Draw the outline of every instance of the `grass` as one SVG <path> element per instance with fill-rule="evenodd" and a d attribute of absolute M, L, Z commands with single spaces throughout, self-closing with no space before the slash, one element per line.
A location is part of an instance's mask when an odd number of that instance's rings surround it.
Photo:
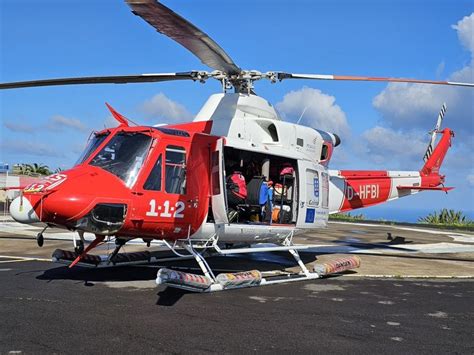
<path fill-rule="evenodd" d="M 363 214 L 359 214 L 353 215 L 350 213 L 335 213 L 337 214 L 332 214 L 329 216 L 329 220 L 349 221 L 364 221 L 367 219 L 366 218 Z"/>

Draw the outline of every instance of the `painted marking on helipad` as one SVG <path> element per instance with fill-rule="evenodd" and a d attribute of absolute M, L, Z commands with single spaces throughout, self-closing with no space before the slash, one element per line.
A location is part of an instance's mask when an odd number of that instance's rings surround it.
<path fill-rule="evenodd" d="M 451 235 L 447 235 L 452 238 L 453 238 L 453 240 L 457 242 L 470 243 L 474 243 L 474 235 L 472 236 L 463 235 L 457 234 L 453 234 Z"/>
<path fill-rule="evenodd" d="M 342 222 L 338 222 L 330 221 L 329 224 L 338 224 L 358 226 L 371 227 L 385 227 L 395 229 L 425 233 L 434 234 L 439 234 L 453 236 L 453 235 L 471 237 L 470 235 L 463 233 L 459 233 L 451 231 L 436 230 L 423 228 L 409 227 L 400 226 L 396 225 L 376 224 L 364 223 Z"/>
<path fill-rule="evenodd" d="M 306 252 L 323 253 L 352 253 L 372 255 L 403 254 L 425 253 L 432 254 L 455 253 L 463 253 L 474 252 L 474 245 L 470 245 L 453 243 L 444 243 L 414 244 L 398 245 L 380 245 L 379 247 L 367 248 L 363 246 L 342 245 L 334 246 L 327 246 L 310 248 L 304 251 Z"/>
<path fill-rule="evenodd" d="M 9 259 L 13 259 L 9 261 L 3 261 L 6 262 L 25 261 L 44 261 L 51 262 L 51 259 L 42 258 L 32 257 L 11 256 L 6 255 L 0 255 L 0 258 Z"/>

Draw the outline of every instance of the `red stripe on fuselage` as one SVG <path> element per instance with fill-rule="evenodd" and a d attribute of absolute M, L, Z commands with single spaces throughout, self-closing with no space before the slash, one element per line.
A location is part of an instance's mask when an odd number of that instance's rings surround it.
<path fill-rule="evenodd" d="M 389 176 L 387 171 L 374 171 L 366 170 L 368 171 L 360 170 L 341 170 L 339 174 L 347 179 L 349 178 L 352 179 L 376 178 L 380 178 L 387 177 Z"/>
<path fill-rule="evenodd" d="M 341 171 L 341 175 L 345 177 L 344 199 L 341 207 L 341 211 L 347 211 L 358 208 L 366 207 L 387 201 L 389 197 L 391 188 L 391 179 L 386 171 Z"/>

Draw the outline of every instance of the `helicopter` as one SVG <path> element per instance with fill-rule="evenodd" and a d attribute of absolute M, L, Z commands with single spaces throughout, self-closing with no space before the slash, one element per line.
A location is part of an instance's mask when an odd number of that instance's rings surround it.
<path fill-rule="evenodd" d="M 452 129 L 440 127 L 447 107 L 442 107 L 425 154 L 423 167 L 418 171 L 330 170 L 329 166 L 334 152 L 342 141 L 337 134 L 283 120 L 271 103 L 256 94 L 254 83 L 261 80 L 277 83 L 287 80 L 319 80 L 395 82 L 453 86 L 474 87 L 473 83 L 395 78 L 257 71 L 241 69 L 214 40 L 190 22 L 156 0 L 125 0 L 133 13 L 160 32 L 186 48 L 214 71 L 195 71 L 131 75 L 64 78 L 0 83 L 1 90 L 58 85 L 139 83 L 185 80 L 205 83 L 212 79 L 219 81 L 223 92 L 211 95 L 191 123 L 151 126 L 137 125 L 107 104 L 109 110 L 119 125 L 93 133 L 74 167 L 50 176 L 21 189 L 21 195 L 12 202 L 9 212 L 16 221 L 29 224 L 43 223 L 45 229 L 37 235 L 37 245 L 42 246 L 44 242 L 43 232 L 48 228 L 57 227 L 77 232 L 73 252 L 58 250 L 53 254 L 53 260 L 73 266 L 106 267 L 161 261 L 149 253 L 121 254 L 120 250 L 130 240 L 141 239 L 149 246 L 152 241 L 157 241 L 170 250 L 177 259 L 194 258 L 205 276 L 160 269 L 156 281 L 194 291 L 207 292 L 233 288 L 319 278 L 321 274 L 306 268 L 297 251 L 311 248 L 315 245 L 296 245 L 292 237 L 308 230 L 327 227 L 329 215 L 375 205 L 428 190 L 448 192 L 453 187 L 444 187 L 445 176 L 440 174 L 440 168 L 454 136 Z M 221 282 L 206 261 L 207 256 L 288 250 L 302 270 L 297 275 L 272 281 L 253 271 L 235 276 L 236 283 Z M 89 252 L 113 236 L 117 248 L 108 256 L 93 255 Z M 84 233 L 92 233 L 96 238 L 86 247 Z"/>

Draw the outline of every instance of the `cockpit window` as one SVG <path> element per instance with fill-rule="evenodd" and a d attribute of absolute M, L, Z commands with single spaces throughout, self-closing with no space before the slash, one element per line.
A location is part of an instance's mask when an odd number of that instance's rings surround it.
<path fill-rule="evenodd" d="M 110 132 L 105 132 L 107 133 L 98 134 L 96 133 L 90 137 L 86 147 L 78 159 L 75 165 L 78 165 L 83 163 L 100 145 L 108 136 Z"/>
<path fill-rule="evenodd" d="M 89 165 L 97 166 L 115 175 L 125 182 L 127 187 L 131 187 L 135 182 L 139 171 L 147 155 L 152 139 L 150 136 L 141 133 L 129 132 L 121 132 L 116 134 L 92 160 Z"/>

